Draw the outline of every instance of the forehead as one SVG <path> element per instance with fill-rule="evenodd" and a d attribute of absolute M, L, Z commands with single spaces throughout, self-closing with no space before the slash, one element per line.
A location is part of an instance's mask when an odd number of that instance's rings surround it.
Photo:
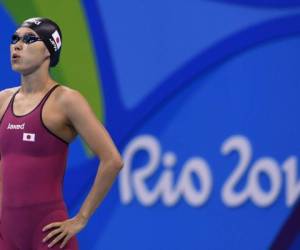
<path fill-rule="evenodd" d="M 21 27 L 17 29 L 15 33 L 21 36 L 25 35 L 26 34 L 31 34 L 37 36 L 39 35 L 35 32 L 35 31 L 30 28 L 26 27 Z"/>

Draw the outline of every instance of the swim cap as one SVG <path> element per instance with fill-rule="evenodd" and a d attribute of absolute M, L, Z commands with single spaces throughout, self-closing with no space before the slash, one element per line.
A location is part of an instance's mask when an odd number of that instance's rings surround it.
<path fill-rule="evenodd" d="M 62 44 L 62 36 L 61 31 L 58 25 L 53 21 L 47 18 L 39 17 L 34 17 L 36 18 L 31 18 L 26 20 L 22 23 L 20 27 L 27 27 L 35 31 L 42 40 L 50 53 L 50 67 L 52 67 L 56 66 L 59 60 L 60 53 Z"/>

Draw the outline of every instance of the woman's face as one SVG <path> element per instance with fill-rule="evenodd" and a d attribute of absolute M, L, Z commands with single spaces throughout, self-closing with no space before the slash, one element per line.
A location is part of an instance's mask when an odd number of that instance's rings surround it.
<path fill-rule="evenodd" d="M 29 74 L 33 72 L 38 69 L 41 65 L 47 61 L 48 65 L 50 62 L 50 54 L 48 50 L 43 41 L 37 40 L 36 42 L 34 38 L 39 38 L 36 32 L 29 28 L 25 27 L 20 27 L 22 28 L 17 29 L 15 33 L 17 39 L 11 39 L 16 41 L 10 45 L 11 61 L 12 69 L 24 75 Z M 27 38 L 34 35 L 33 39 L 26 39 L 25 43 L 22 39 L 25 36 Z M 22 38 L 18 40 L 18 37 Z M 29 40 L 29 44 L 28 41 Z"/>

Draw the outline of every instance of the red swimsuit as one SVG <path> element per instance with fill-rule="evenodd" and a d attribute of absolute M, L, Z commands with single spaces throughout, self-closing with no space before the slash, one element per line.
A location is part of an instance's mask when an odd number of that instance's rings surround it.
<path fill-rule="evenodd" d="M 55 237 L 52 238 L 45 243 L 41 241 L 52 229 L 42 232 L 42 228 L 48 224 L 68 219 L 67 209 L 63 199 L 62 187 L 67 156 L 68 148 L 68 143 L 64 141 L 49 130 L 44 124 L 42 118 L 42 110 L 45 103 L 49 96 L 59 85 L 55 85 L 48 92 L 36 107 L 30 112 L 21 116 L 15 115 L 13 111 L 13 105 L 15 96 L 19 90 L 14 94 L 0 122 L 0 149 L 2 169 L 3 190 L 2 193 L 2 204 L 0 236 L 0 250 L 30 250 L 59 249 L 62 240 L 57 243 L 51 248 L 47 246 Z M 63 249 L 74 250 L 78 249 L 77 239 L 73 236 Z"/>

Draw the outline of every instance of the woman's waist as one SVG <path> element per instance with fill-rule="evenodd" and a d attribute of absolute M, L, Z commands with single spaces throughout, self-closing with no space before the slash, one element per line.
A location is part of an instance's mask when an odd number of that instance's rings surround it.
<path fill-rule="evenodd" d="M 29 194 L 19 194 L 21 193 L 15 194 L 8 194 L 4 192 L 3 191 L 2 200 L 2 207 L 11 208 L 9 207 L 14 207 L 18 208 L 19 207 L 23 207 L 38 206 L 44 204 L 44 205 L 51 204 L 57 204 L 64 205 L 63 195 L 62 192 L 44 193 L 43 195 L 42 193 L 27 195 Z"/>
<path fill-rule="evenodd" d="M 23 203 L 7 203 L 3 201 L 2 204 L 2 210 L 6 210 L 11 211 L 21 209 L 24 211 L 27 209 L 30 211 L 36 208 L 37 208 L 41 209 L 46 208 L 56 209 L 67 210 L 67 207 L 65 201 L 62 199 L 56 199 L 50 200 L 52 199 L 46 199 L 48 200 L 38 201 L 34 201 Z"/>

